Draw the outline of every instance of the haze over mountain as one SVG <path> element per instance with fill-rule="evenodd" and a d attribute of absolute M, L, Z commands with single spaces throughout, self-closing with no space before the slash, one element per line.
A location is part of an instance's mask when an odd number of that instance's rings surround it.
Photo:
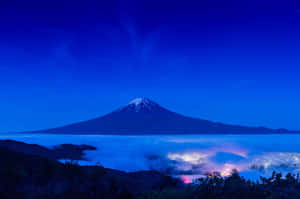
<path fill-rule="evenodd" d="M 255 134 L 290 133 L 296 133 L 296 132 L 283 129 L 271 129 L 263 127 L 250 127 L 235 125 L 229 125 L 216 122 L 212 122 L 207 120 L 189 117 L 170 111 L 162 107 L 158 104 L 146 98 L 138 98 L 135 99 L 125 106 L 106 115 L 93 119 L 60 127 L 44 130 L 36 131 L 34 132 L 41 133 L 74 134 L 103 134 L 124 135 L 165 134 Z"/>

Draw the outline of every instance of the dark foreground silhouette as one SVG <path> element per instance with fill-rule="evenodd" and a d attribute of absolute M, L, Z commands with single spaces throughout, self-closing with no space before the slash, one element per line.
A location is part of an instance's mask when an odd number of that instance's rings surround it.
<path fill-rule="evenodd" d="M 300 189 L 299 176 L 295 176 L 291 174 L 288 174 L 283 178 L 282 174 L 274 172 L 271 178 L 261 178 L 261 182 L 253 182 L 245 180 L 244 178 L 239 176 L 238 172 L 233 171 L 231 176 L 226 178 L 216 176 L 197 180 L 197 184 L 188 185 L 181 188 L 168 188 L 163 190 L 157 191 L 153 191 L 150 193 L 146 193 L 143 195 L 136 198 L 143 199 L 159 199 L 157 198 L 166 199 L 300 199 Z"/>
<path fill-rule="evenodd" d="M 185 185 L 178 180 L 153 171 L 149 171 L 129 173 L 104 168 L 100 166 L 79 166 L 71 161 L 63 164 L 55 160 L 37 155 L 27 154 L 15 151 L 3 146 L 0 149 L 0 199 L 105 199 L 296 199 L 300 199 L 300 177 L 289 174 L 284 177 L 279 173 L 273 173 L 272 177 L 268 178 L 261 178 L 261 183 L 255 182 L 247 181 L 234 170 L 231 177 L 223 178 L 216 174 L 206 178 L 197 180 L 194 184 Z"/>
<path fill-rule="evenodd" d="M 153 171 L 129 173 L 104 168 L 100 166 L 80 166 L 71 162 L 63 164 L 56 161 L 35 155 L 30 155 L 14 151 L 0 146 L 0 198 L 11 199 L 17 198 L 32 199 L 38 198 L 45 199 L 49 198 L 54 199 L 75 199 L 80 198 L 84 199 L 95 198 L 124 198 L 135 195 L 140 192 L 147 192 L 161 189 L 165 187 L 171 187 L 179 182 L 169 177 Z"/>

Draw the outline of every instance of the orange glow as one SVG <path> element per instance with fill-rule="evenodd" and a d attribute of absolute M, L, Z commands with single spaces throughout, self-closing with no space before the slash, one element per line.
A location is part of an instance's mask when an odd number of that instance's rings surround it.
<path fill-rule="evenodd" d="M 189 178 L 185 176 L 181 176 L 181 180 L 186 184 L 188 184 L 192 183 L 192 180 Z"/>

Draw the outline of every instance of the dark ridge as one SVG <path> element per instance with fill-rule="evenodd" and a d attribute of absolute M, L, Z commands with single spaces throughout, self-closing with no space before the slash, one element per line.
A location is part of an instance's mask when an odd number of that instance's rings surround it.
<path fill-rule="evenodd" d="M 57 161 L 36 155 L 32 155 L 14 151 L 5 147 L 0 147 L 0 199 L 38 199 L 42 198 L 69 199 L 92 199 L 105 198 L 110 199 L 127 198 L 124 196 L 156 190 L 164 188 L 177 186 L 180 182 L 168 176 L 165 176 L 157 172 L 148 171 L 142 172 L 130 173 L 104 168 L 100 166 L 80 166 L 71 162 L 63 164 Z"/>
<path fill-rule="evenodd" d="M 85 160 L 84 155 L 84 151 L 89 150 L 96 150 L 96 148 L 92 146 L 86 145 L 82 145 L 64 144 L 56 146 L 52 149 L 47 148 L 39 145 L 33 144 L 29 144 L 12 140 L 0 140 L 0 147 L 4 147 L 17 152 L 21 152 L 25 154 L 32 155 L 34 155 L 46 158 L 53 160 L 65 159 L 74 160 Z"/>

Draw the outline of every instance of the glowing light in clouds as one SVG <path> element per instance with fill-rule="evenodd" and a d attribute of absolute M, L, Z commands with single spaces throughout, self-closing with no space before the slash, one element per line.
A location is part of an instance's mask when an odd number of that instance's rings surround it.
<path fill-rule="evenodd" d="M 250 164 L 262 169 L 267 170 L 272 170 L 276 168 L 282 167 L 283 168 L 288 168 L 299 171 L 300 169 L 300 154 L 298 153 L 278 152 L 272 152 L 270 153 L 265 153 L 254 158 L 253 159 Z"/>
<path fill-rule="evenodd" d="M 232 170 L 237 169 L 235 170 L 242 171 L 248 167 L 242 164 L 228 163 L 230 162 L 221 163 L 215 162 L 213 159 L 217 153 L 222 152 L 226 152 L 232 154 L 238 155 L 245 158 L 247 157 L 247 152 L 244 150 L 237 150 L 225 148 L 225 149 L 215 148 L 210 150 L 198 152 L 194 152 L 172 153 L 168 153 L 167 156 L 168 160 L 177 161 L 178 164 L 175 164 L 176 170 L 178 171 L 179 175 L 181 170 L 183 174 L 188 171 L 194 174 L 201 174 L 202 176 L 208 173 L 219 172 L 222 177 L 231 176 Z M 185 183 L 191 183 L 195 175 L 184 175 L 180 175 L 181 180 Z"/>
<path fill-rule="evenodd" d="M 166 156 L 171 160 L 178 160 L 190 163 L 191 164 L 199 164 L 203 162 L 207 159 L 208 155 L 209 154 L 205 154 L 193 152 L 194 153 L 188 153 L 180 154 L 174 153 L 170 153 Z"/>
<path fill-rule="evenodd" d="M 226 177 L 231 175 L 233 169 L 235 169 L 239 171 L 241 170 L 238 168 L 238 165 L 230 164 L 224 164 L 224 166 L 223 170 L 220 171 L 221 176 Z"/>

